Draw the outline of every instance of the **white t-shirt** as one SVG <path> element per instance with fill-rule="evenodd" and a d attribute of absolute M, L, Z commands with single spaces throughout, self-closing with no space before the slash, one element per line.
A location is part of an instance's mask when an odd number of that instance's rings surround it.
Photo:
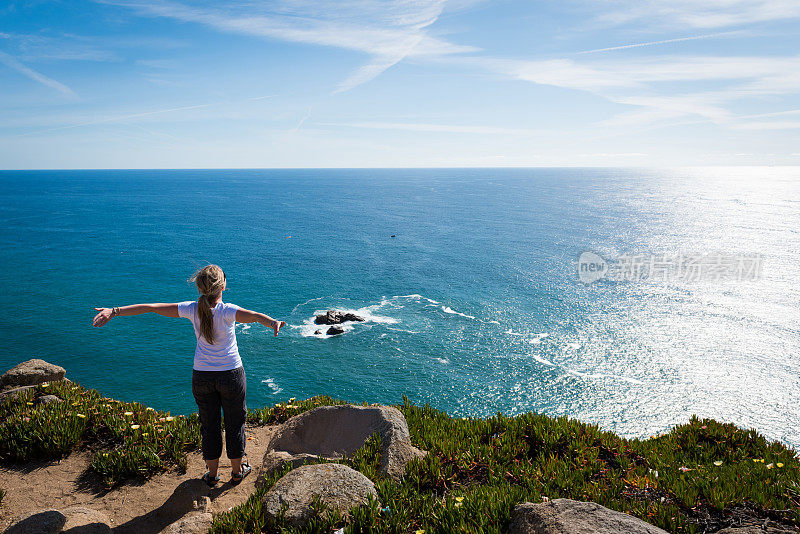
<path fill-rule="evenodd" d="M 190 319 L 193 324 L 197 340 L 193 369 L 203 371 L 220 371 L 234 369 L 242 366 L 234 328 L 235 324 L 236 312 L 240 308 L 233 304 L 220 302 L 212 308 L 214 337 L 215 343 L 209 344 L 201 334 L 200 319 L 197 313 L 197 301 L 187 301 L 178 303 L 178 317 Z"/>

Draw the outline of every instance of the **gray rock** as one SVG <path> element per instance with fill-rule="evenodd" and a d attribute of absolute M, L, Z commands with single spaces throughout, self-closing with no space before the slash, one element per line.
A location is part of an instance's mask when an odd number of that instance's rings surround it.
<path fill-rule="evenodd" d="M 35 399 L 34 400 L 34 405 L 37 406 L 41 404 L 59 403 L 64 401 L 56 395 L 44 395 Z"/>
<path fill-rule="evenodd" d="M 66 522 L 67 518 L 62 512 L 52 509 L 35 511 L 21 516 L 10 526 L 5 530 L 5 534 L 52 534 L 59 533 Z"/>
<path fill-rule="evenodd" d="M 739 527 L 729 527 L 718 531 L 717 534 L 790 534 L 797 531 L 774 525 L 774 523 L 769 522 L 764 527 L 755 525 Z"/>
<path fill-rule="evenodd" d="M 0 405 L 14 398 L 21 393 L 31 389 L 35 388 L 35 386 L 23 386 L 20 387 L 9 389 L 0 392 Z"/>
<path fill-rule="evenodd" d="M 342 327 L 338 326 L 332 326 L 327 330 L 326 334 L 330 336 L 333 335 L 339 335 L 344 333 L 344 329 Z"/>
<path fill-rule="evenodd" d="M 557 499 L 539 504 L 523 503 L 514 508 L 509 534 L 667 534 L 665 531 L 628 514 L 614 511 L 592 502 L 581 502 L 568 499 Z"/>
<path fill-rule="evenodd" d="M 262 498 L 263 508 L 267 515 L 274 519 L 285 505 L 284 517 L 290 524 L 302 528 L 314 515 L 312 504 L 315 497 L 328 508 L 346 514 L 350 508 L 367 503 L 369 496 L 377 497 L 377 492 L 373 483 L 361 473 L 341 464 L 318 464 L 302 466 L 291 471 L 279 480 L 275 484 Z"/>
<path fill-rule="evenodd" d="M 210 530 L 213 519 L 212 513 L 206 512 L 193 512 L 184 517 L 172 524 L 162 531 L 163 534 L 205 534 Z"/>
<path fill-rule="evenodd" d="M 291 418 L 276 431 L 268 444 L 262 463 L 263 467 L 259 482 L 286 463 L 298 466 L 309 460 L 320 458 L 335 459 L 352 456 L 372 436 L 377 433 L 381 436 L 381 472 L 394 480 L 400 480 L 405 473 L 406 464 L 412 459 L 424 457 L 426 453 L 411 445 L 407 423 L 401 412 L 397 408 L 386 406 L 366 406 L 340 405 L 319 407 Z"/>
<path fill-rule="evenodd" d="M 324 314 L 318 315 L 315 319 L 315 324 L 324 325 L 335 325 L 347 322 L 361 322 L 365 320 L 364 318 L 352 313 L 339 311 L 340 310 L 329 310 Z"/>
<path fill-rule="evenodd" d="M 32 359 L 19 364 L 8 371 L 0 377 L 0 389 L 9 389 L 21 386 L 30 386 L 39 384 L 48 381 L 58 381 L 64 379 L 65 373 L 65 368 L 52 364 L 40 359 Z"/>
<path fill-rule="evenodd" d="M 78 506 L 65 509 L 61 512 L 66 516 L 66 522 L 62 528 L 62 533 L 67 534 L 106 534 L 111 532 L 111 521 L 107 515 L 101 512 Z"/>

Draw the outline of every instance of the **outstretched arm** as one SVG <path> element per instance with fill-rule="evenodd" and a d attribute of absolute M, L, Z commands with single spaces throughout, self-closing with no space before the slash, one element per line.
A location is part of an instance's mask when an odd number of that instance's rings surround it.
<path fill-rule="evenodd" d="M 93 321 L 93 326 L 97 327 L 101 327 L 107 323 L 111 318 L 118 316 L 126 316 L 143 314 L 153 312 L 167 317 L 178 318 L 178 303 L 153 303 L 151 304 L 138 304 L 114 308 L 95 308 L 98 312 Z"/>
<path fill-rule="evenodd" d="M 287 324 L 283 321 L 278 321 L 262 313 L 252 311 L 240 308 L 236 313 L 236 321 L 242 323 L 250 323 L 257 322 L 268 328 L 272 328 L 277 336 L 281 328 Z"/>

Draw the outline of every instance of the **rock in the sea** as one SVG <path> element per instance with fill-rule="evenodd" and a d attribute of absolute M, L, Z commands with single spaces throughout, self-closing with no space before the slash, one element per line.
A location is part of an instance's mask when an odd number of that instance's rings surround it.
<path fill-rule="evenodd" d="M 557 499 L 539 504 L 523 503 L 514 508 L 509 534 L 667 534 L 665 531 L 628 514 L 614 511 L 592 502 L 581 502 L 568 499 Z"/>
<path fill-rule="evenodd" d="M 414 447 L 411 443 L 407 423 L 401 412 L 397 408 L 386 406 L 368 406 L 340 405 L 319 407 L 291 418 L 276 431 L 267 446 L 260 481 L 287 462 L 297 466 L 309 459 L 323 458 L 334 459 L 350 456 L 363 446 L 370 437 L 377 433 L 381 438 L 381 470 L 383 474 L 397 481 L 405 474 L 406 464 L 413 459 L 423 457 L 426 453 Z"/>
<path fill-rule="evenodd" d="M 40 359 L 31 359 L 15 366 L 0 377 L 0 389 L 9 389 L 21 386 L 33 386 L 48 381 L 56 381 L 64 379 L 65 373 L 65 368 L 52 364 Z"/>
<path fill-rule="evenodd" d="M 161 532 L 164 534 L 205 534 L 210 530 L 213 519 L 212 513 L 207 512 L 192 512 L 169 526 Z"/>
<path fill-rule="evenodd" d="M 61 532 L 65 534 L 107 534 L 111 532 L 111 521 L 107 515 L 101 512 L 78 506 L 63 509 L 62 513 L 66 516 L 66 522 L 62 528 Z"/>
<path fill-rule="evenodd" d="M 318 315 L 315 319 L 315 324 L 326 325 L 334 325 L 346 322 L 361 322 L 365 320 L 364 318 L 349 312 L 343 312 L 339 310 L 329 310 L 324 314 Z"/>
<path fill-rule="evenodd" d="M 55 395 L 44 395 L 35 399 L 34 400 L 34 405 L 37 406 L 41 404 L 46 404 L 63 402 L 62 399 Z"/>
<path fill-rule="evenodd" d="M 330 335 L 340 335 L 344 333 L 344 329 L 342 327 L 338 326 L 332 326 L 327 330 L 326 335 L 332 336 Z"/>
<path fill-rule="evenodd" d="M 264 510 L 270 517 L 275 518 L 285 504 L 284 518 L 294 526 L 303 527 L 313 516 L 312 502 L 316 496 L 327 508 L 336 510 L 345 515 L 350 508 L 367 503 L 370 494 L 377 499 L 377 492 L 373 483 L 361 473 L 341 464 L 317 464 L 302 466 L 291 471 L 275 483 L 262 499 Z"/>
<path fill-rule="evenodd" d="M 20 517 L 10 526 L 5 530 L 5 534 L 54 534 L 59 533 L 66 522 L 67 518 L 62 512 L 54 509 L 49 509 L 31 512 Z"/>

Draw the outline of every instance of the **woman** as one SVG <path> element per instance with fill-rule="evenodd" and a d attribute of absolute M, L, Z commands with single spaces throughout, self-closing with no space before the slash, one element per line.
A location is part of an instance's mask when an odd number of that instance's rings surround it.
<path fill-rule="evenodd" d="M 252 469 L 245 460 L 246 385 L 245 374 L 239 354 L 234 327 L 235 323 L 259 323 L 274 330 L 275 337 L 285 324 L 264 314 L 243 309 L 235 305 L 222 302 L 222 292 L 227 288 L 225 274 L 218 265 L 208 265 L 195 273 L 190 280 L 196 283 L 200 296 L 196 302 L 141 304 L 110 308 L 94 308 L 99 311 L 93 320 L 93 326 L 102 327 L 113 317 L 135 315 L 151 312 L 174 318 L 186 318 L 192 321 L 197 339 L 193 368 L 192 391 L 198 406 L 201 426 L 203 456 L 208 469 L 202 478 L 209 486 L 213 486 L 221 480 L 217 473 L 222 450 L 222 439 L 220 413 L 221 407 L 225 421 L 225 437 L 226 453 L 232 466 L 231 483 L 238 484 Z"/>

